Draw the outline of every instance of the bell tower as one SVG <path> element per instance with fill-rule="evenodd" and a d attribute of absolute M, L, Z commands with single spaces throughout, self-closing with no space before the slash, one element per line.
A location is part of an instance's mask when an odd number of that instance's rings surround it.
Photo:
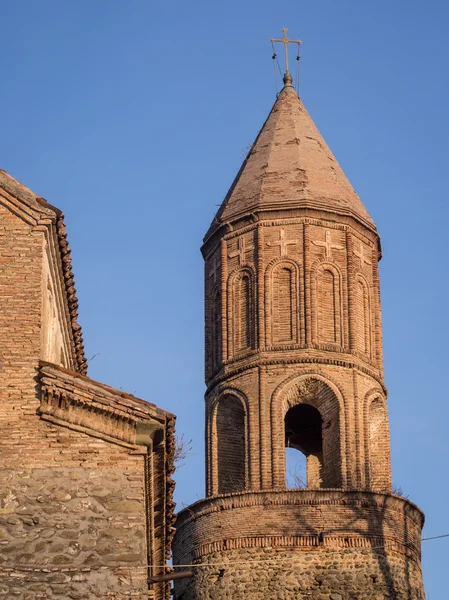
<path fill-rule="evenodd" d="M 302 104 L 286 72 L 284 86 L 205 237 L 202 252 L 205 260 L 206 414 L 206 456 L 207 498 L 179 513 L 174 548 L 175 564 L 198 564 L 193 577 L 176 582 L 177 600 L 236 598 L 379 599 L 424 600 L 420 563 L 420 540 L 423 516 L 416 506 L 391 492 L 389 431 L 382 357 L 382 338 L 378 262 L 381 257 L 380 239 L 375 225 Z M 306 470 L 304 486 L 288 489 L 286 479 L 286 447 L 305 454 Z"/>

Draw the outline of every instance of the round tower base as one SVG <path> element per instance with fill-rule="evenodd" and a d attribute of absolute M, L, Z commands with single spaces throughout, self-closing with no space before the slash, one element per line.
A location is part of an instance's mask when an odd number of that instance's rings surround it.
<path fill-rule="evenodd" d="M 347 600 L 424 600 L 420 558 L 420 543 L 423 515 L 417 507 L 405 499 L 395 495 L 363 491 L 311 490 L 307 489 L 236 493 L 205 499 L 185 509 L 179 514 L 173 549 L 175 565 L 194 565 L 193 576 L 175 581 L 175 600 L 268 599 Z"/>

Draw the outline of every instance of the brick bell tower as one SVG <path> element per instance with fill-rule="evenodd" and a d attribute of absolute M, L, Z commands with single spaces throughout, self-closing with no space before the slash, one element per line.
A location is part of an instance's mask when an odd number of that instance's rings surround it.
<path fill-rule="evenodd" d="M 419 548 L 424 515 L 413 503 L 392 493 L 388 421 L 382 359 L 382 338 L 378 262 L 382 254 L 377 229 L 298 97 L 287 70 L 283 88 L 206 235 L 202 251 L 205 260 L 206 410 L 206 457 L 207 497 L 179 513 L 174 548 L 174 564 L 197 564 L 192 577 L 176 581 L 175 596 L 178 600 L 223 599 L 317 599 L 424 600 Z M 305 454 L 307 467 L 306 486 L 300 489 L 286 488 L 286 446 Z"/>

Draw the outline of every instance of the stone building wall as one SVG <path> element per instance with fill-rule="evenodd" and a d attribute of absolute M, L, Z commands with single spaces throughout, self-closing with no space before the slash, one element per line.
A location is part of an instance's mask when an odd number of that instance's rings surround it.
<path fill-rule="evenodd" d="M 38 393 L 35 389 L 34 406 L 27 419 L 4 426 L 0 432 L 0 483 L 0 593 L 30 600 L 61 594 L 68 598 L 113 598 L 166 599 L 169 592 L 169 584 L 148 585 L 148 575 L 159 573 L 148 564 L 163 565 L 168 557 L 171 534 L 170 516 L 174 507 L 171 499 L 170 460 L 168 415 L 148 404 L 71 372 L 40 362 Z"/>
<path fill-rule="evenodd" d="M 278 548 L 255 548 L 210 553 L 198 561 L 192 578 L 176 582 L 176 600 L 220 600 L 224 599 L 243 600 L 259 600 L 264 597 L 286 600 L 388 600 L 425 600 L 422 584 L 422 573 L 419 565 L 413 562 L 407 563 L 403 553 L 394 551 L 346 550 L 330 550 Z M 208 563 L 202 568 L 202 563 Z"/>
<path fill-rule="evenodd" d="M 170 584 L 148 585 L 148 576 L 156 572 L 148 564 L 164 565 L 169 553 L 174 505 L 172 501 L 173 443 L 174 417 L 150 404 L 85 377 L 86 367 L 76 309 L 77 305 L 68 249 L 61 213 L 0 170 L 0 562 L 0 597 L 27 600 L 58 597 L 71 599 L 126 598 L 165 600 L 169 597 Z M 51 359 L 55 364 L 41 362 L 43 358 Z"/>
<path fill-rule="evenodd" d="M 35 466 L 32 461 L 21 460 L 26 468 L 1 471 L 0 514 L 0 596 L 34 599 L 61 595 L 65 598 L 120 598 L 130 595 L 143 600 L 147 598 L 147 540 L 145 503 L 144 456 L 129 456 L 129 452 L 119 448 L 111 449 L 108 444 L 85 435 L 68 435 L 58 427 L 47 425 L 49 441 L 48 455 L 51 450 L 66 453 L 50 467 L 48 457 L 42 457 Z"/>

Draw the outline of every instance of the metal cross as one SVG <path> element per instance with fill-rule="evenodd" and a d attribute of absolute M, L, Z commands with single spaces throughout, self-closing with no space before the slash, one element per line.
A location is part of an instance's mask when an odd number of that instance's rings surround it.
<path fill-rule="evenodd" d="M 209 277 L 213 277 L 214 281 L 215 283 L 216 281 L 216 276 L 218 272 L 219 268 L 220 265 L 218 259 L 217 261 L 217 256 L 215 253 L 213 260 L 211 261 L 212 265 L 209 271 Z"/>
<path fill-rule="evenodd" d="M 289 73 L 288 52 L 288 43 L 294 43 L 298 44 L 298 57 L 299 55 L 299 48 L 302 41 L 298 39 L 296 40 L 290 39 L 287 37 L 287 33 L 288 29 L 284 27 L 282 29 L 283 33 L 283 37 L 279 39 L 270 38 L 271 43 L 282 43 L 284 46 L 285 54 L 286 68 L 286 72 Z"/>
<path fill-rule="evenodd" d="M 285 237 L 285 230 L 281 228 L 280 233 L 280 237 L 278 241 L 272 242 L 268 242 L 267 245 L 270 246 L 279 246 L 280 248 L 280 255 L 282 256 L 286 256 L 288 251 L 288 245 L 297 245 L 298 241 L 287 241 Z"/>
<path fill-rule="evenodd" d="M 371 265 L 371 262 L 365 254 L 365 248 L 362 243 L 361 241 L 360 244 L 360 250 L 358 251 L 355 249 L 353 249 L 353 253 L 360 259 L 360 264 L 362 268 L 364 263 L 368 264 L 366 265 Z"/>
<path fill-rule="evenodd" d="M 245 263 L 246 255 L 246 251 L 249 250 L 253 250 L 254 246 L 253 245 L 246 247 L 245 241 L 245 237 L 239 237 L 238 240 L 238 250 L 233 252 L 229 254 L 229 258 L 239 257 L 239 266 L 240 266 Z"/>
<path fill-rule="evenodd" d="M 332 244 L 331 232 L 327 230 L 325 233 L 325 242 L 319 241 L 315 241 L 311 242 L 315 245 L 325 247 L 325 256 L 328 260 L 332 258 L 332 249 L 339 250 L 343 250 L 344 248 L 343 246 L 336 244 Z"/>

